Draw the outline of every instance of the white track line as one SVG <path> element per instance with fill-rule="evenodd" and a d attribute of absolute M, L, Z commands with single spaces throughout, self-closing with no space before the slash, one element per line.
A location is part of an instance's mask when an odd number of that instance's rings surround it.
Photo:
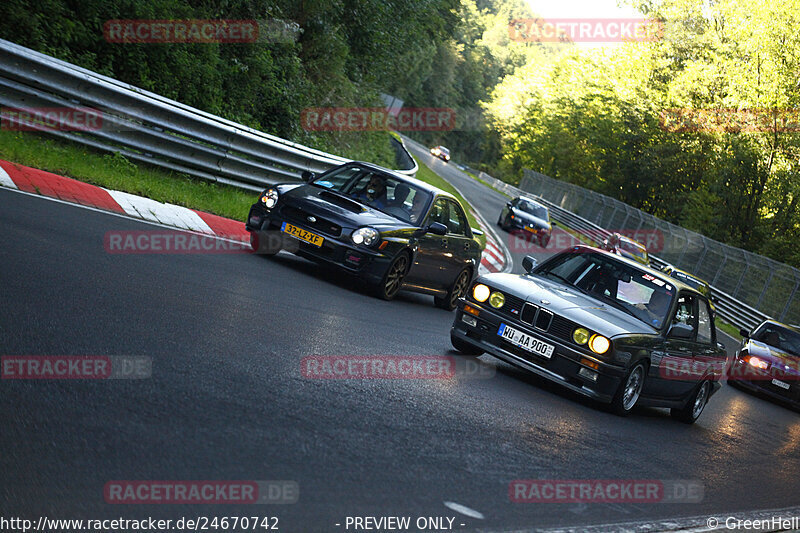
<path fill-rule="evenodd" d="M 444 503 L 445 507 L 462 514 L 471 518 L 480 519 L 484 519 L 484 515 L 478 511 L 472 509 L 463 505 L 453 502 L 446 501 L 442 503 Z"/>

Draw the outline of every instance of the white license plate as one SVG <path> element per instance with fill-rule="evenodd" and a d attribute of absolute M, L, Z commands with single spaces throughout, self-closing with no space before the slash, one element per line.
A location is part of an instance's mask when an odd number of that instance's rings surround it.
<path fill-rule="evenodd" d="M 509 342 L 527 351 L 546 358 L 551 358 L 555 347 L 536 338 L 521 331 L 515 329 L 501 322 L 501 324 L 497 334 Z"/>
<path fill-rule="evenodd" d="M 771 383 L 783 389 L 787 390 L 791 389 L 789 384 L 777 379 L 772 379 Z"/>

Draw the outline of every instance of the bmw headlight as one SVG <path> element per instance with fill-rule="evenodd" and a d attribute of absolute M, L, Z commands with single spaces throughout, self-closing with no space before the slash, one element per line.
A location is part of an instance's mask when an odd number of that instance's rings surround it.
<path fill-rule="evenodd" d="M 363 227 L 354 231 L 351 236 L 352 241 L 357 245 L 361 245 L 370 246 L 378 240 L 380 235 L 378 231 L 370 227 Z"/>
<path fill-rule="evenodd" d="M 505 302 L 505 298 L 503 294 L 498 291 L 492 292 L 489 298 L 489 302 L 491 306 L 498 309 L 502 307 Z"/>
<path fill-rule="evenodd" d="M 482 284 L 476 284 L 473 289 L 473 296 L 476 301 L 481 302 L 485 302 L 489 297 L 491 291 L 486 285 Z"/>
<path fill-rule="evenodd" d="M 260 200 L 268 209 L 272 209 L 277 203 L 279 198 L 279 194 L 277 190 L 272 188 L 265 191 L 262 196 Z"/>
<path fill-rule="evenodd" d="M 589 341 L 590 335 L 588 330 L 584 328 L 576 328 L 573 333 L 573 341 L 580 345 L 585 345 Z"/>
<path fill-rule="evenodd" d="M 601 335 L 595 334 L 590 338 L 589 343 L 589 348 L 594 352 L 598 354 L 603 354 L 607 352 L 610 347 L 610 343 L 609 339 Z"/>

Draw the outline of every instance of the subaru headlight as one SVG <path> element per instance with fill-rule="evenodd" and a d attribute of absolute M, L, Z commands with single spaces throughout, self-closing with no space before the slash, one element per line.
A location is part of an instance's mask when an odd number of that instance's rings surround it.
<path fill-rule="evenodd" d="M 357 245 L 361 245 L 370 246 L 376 242 L 379 238 L 379 232 L 373 228 L 369 227 L 363 227 L 354 231 L 351 236 L 352 241 Z"/>
<path fill-rule="evenodd" d="M 272 188 L 265 191 L 262 196 L 260 200 L 264 204 L 266 208 L 271 209 L 277 204 L 279 198 L 279 194 L 277 190 Z"/>

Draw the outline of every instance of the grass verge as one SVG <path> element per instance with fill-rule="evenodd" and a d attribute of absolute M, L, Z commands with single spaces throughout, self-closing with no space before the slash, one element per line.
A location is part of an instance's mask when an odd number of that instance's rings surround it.
<path fill-rule="evenodd" d="M 413 158 L 417 161 L 419 168 L 416 178 L 445 191 L 456 197 L 465 209 L 471 227 L 478 229 L 480 225 L 471 210 L 470 205 L 458 191 L 446 180 L 434 172 L 428 167 L 416 158 Z M 486 241 L 486 235 L 478 236 L 482 247 L 485 247 Z"/>
<path fill-rule="evenodd" d="M 244 190 L 191 178 L 183 174 L 168 171 L 146 165 L 138 165 L 117 154 L 103 154 L 79 145 L 31 133 L 0 130 L 0 158 L 26 166 L 44 170 L 103 187 L 147 197 L 160 202 L 175 204 L 208 212 L 237 220 L 245 220 L 255 194 Z"/>
<path fill-rule="evenodd" d="M 722 320 L 717 317 L 715 320 L 715 324 L 717 329 L 722 331 L 729 335 L 738 341 L 742 341 L 742 337 L 739 333 L 739 328 L 736 327 Z"/>

